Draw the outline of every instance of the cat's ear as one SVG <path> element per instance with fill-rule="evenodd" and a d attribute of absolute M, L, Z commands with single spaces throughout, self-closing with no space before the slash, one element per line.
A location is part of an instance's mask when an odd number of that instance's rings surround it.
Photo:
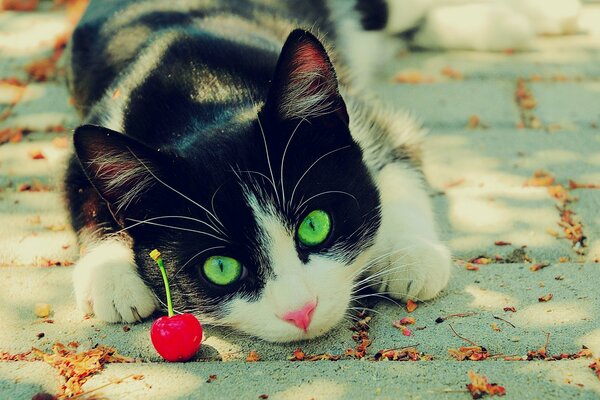
<path fill-rule="evenodd" d="M 91 125 L 84 125 L 76 129 L 73 139 L 76 154 L 88 178 L 102 197 L 109 203 L 114 213 L 119 213 L 138 202 L 142 194 L 158 182 L 156 172 L 159 154 L 144 145 L 122 134 L 103 127 Z"/>
<path fill-rule="evenodd" d="M 272 110 L 283 120 L 300 119 L 308 119 L 328 115 L 337 115 L 344 123 L 348 124 L 348 116 L 345 104 L 339 92 L 337 77 L 332 63 L 322 43 L 312 34 L 305 30 L 297 29 L 290 33 L 282 49 L 266 103 L 266 108 Z"/>

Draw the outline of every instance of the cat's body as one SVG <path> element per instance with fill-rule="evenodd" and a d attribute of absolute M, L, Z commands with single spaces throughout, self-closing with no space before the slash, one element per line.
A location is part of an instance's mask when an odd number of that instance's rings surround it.
<path fill-rule="evenodd" d="M 343 318 L 356 290 L 368 285 L 395 298 L 430 300 L 446 286 L 450 275 L 450 254 L 436 235 L 430 203 L 419 167 L 421 129 L 406 114 L 385 112 L 379 104 L 363 97 L 343 71 L 353 57 L 340 57 L 346 50 L 340 46 L 333 62 L 319 40 L 304 28 L 320 33 L 335 46 L 343 18 L 364 16 L 360 26 L 382 27 L 371 7 L 371 14 L 360 11 L 366 2 L 362 1 L 345 16 L 333 18 L 321 1 L 245 1 L 205 0 L 165 2 L 159 0 L 138 2 L 92 2 L 73 37 L 70 87 L 86 123 L 74 135 L 76 154 L 70 163 L 66 184 L 73 225 L 79 234 L 84 253 L 73 272 L 78 308 L 107 321 L 136 321 L 151 314 L 165 294 L 160 273 L 148 253 L 157 247 L 164 257 L 176 311 L 195 312 L 203 322 L 226 325 L 273 342 L 312 338 L 329 330 Z"/>

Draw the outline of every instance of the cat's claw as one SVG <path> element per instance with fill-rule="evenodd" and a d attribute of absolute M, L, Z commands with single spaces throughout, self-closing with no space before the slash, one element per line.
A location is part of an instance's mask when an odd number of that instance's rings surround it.
<path fill-rule="evenodd" d="M 111 252 L 101 251 L 99 250 L 108 243 L 103 243 L 91 251 L 79 261 L 75 267 L 73 275 L 75 290 L 76 303 L 80 311 L 86 314 L 94 314 L 96 318 L 109 322 L 137 322 L 152 314 L 156 307 L 156 301 L 152 292 L 141 279 L 137 273 L 136 267 L 131 260 L 130 250 L 126 247 L 115 249 L 115 246 L 126 246 L 122 244 L 113 242 Z"/>

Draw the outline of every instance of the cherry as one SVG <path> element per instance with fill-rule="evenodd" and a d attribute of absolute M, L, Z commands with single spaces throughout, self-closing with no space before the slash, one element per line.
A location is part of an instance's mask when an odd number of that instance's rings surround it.
<path fill-rule="evenodd" d="M 164 316 L 157 319 L 152 325 L 150 334 L 152 343 L 157 352 L 166 360 L 171 362 L 186 361 L 190 360 L 197 352 L 201 345 L 202 333 L 202 328 L 200 323 L 196 317 L 191 314 L 186 314 L 174 315 L 171 298 L 169 284 L 163 262 L 159 251 L 155 249 L 150 254 L 160 268 L 165 286 L 167 300 L 168 316 Z"/>

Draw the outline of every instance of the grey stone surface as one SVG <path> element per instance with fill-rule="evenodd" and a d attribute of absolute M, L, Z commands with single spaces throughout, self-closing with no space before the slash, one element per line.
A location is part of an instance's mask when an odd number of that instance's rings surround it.
<path fill-rule="evenodd" d="M 537 108 L 534 112 L 545 125 L 554 124 L 560 127 L 570 127 L 587 128 L 600 126 L 600 109 L 598 106 L 598 100 L 600 97 L 600 81 L 584 81 L 582 82 L 544 83 L 532 83 L 531 88 L 535 98 L 539 99 Z M 595 131 L 598 137 L 600 131 Z"/>
<path fill-rule="evenodd" d="M 413 112 L 428 128 L 461 128 L 466 126 L 471 116 L 476 115 L 486 124 L 495 128 L 515 127 L 519 121 L 518 109 L 512 100 L 515 88 L 515 84 L 510 81 L 456 81 L 436 83 L 406 84 L 383 82 L 376 86 L 376 91 L 382 100 L 402 107 Z"/>

